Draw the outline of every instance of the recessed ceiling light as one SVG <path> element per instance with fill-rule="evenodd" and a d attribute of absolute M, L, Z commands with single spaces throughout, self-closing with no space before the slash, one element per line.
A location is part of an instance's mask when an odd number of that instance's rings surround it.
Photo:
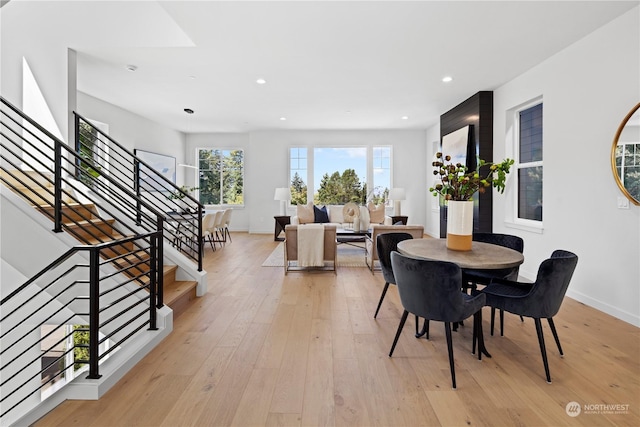
<path fill-rule="evenodd" d="M 195 75 L 191 75 L 187 77 L 189 77 L 189 79 L 195 80 L 196 78 L 196 76 Z"/>
<path fill-rule="evenodd" d="M 261 85 L 266 84 L 266 80 L 264 78 L 260 78 L 256 80 L 256 83 Z"/>
<path fill-rule="evenodd" d="M 130 65 L 126 65 L 126 69 L 131 72 L 135 72 L 137 70 L 137 66 L 129 64 Z"/>
<path fill-rule="evenodd" d="M 403 120 L 407 120 L 410 118 L 407 116 L 402 116 L 401 119 Z"/>
<path fill-rule="evenodd" d="M 282 121 L 286 121 L 288 119 L 285 117 L 280 117 L 281 122 Z"/>
<path fill-rule="evenodd" d="M 454 79 L 450 76 L 446 76 L 442 78 L 442 81 L 446 83 L 450 82 Z"/>
<path fill-rule="evenodd" d="M 189 108 L 185 108 L 184 111 L 185 113 L 190 114 L 194 114 L 194 110 Z"/>

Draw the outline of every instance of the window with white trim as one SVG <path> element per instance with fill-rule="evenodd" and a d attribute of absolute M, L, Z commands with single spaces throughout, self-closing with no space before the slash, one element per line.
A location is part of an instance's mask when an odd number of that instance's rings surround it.
<path fill-rule="evenodd" d="M 517 157 L 515 166 L 517 186 L 517 201 L 516 216 L 519 220 L 542 222 L 543 216 L 543 103 L 537 103 L 516 111 L 516 149 Z"/>
<path fill-rule="evenodd" d="M 388 205 L 388 194 L 391 187 L 391 146 L 375 146 L 373 149 L 373 187 L 367 193 L 367 201 L 371 201 L 377 205 L 386 201 Z"/>
<path fill-rule="evenodd" d="M 236 149 L 208 149 L 198 149 L 199 167 L 198 174 L 199 178 L 198 185 L 200 202 L 205 205 L 244 205 L 243 171 L 244 173 L 244 151 Z"/>
<path fill-rule="evenodd" d="M 291 147 L 289 151 L 289 170 L 291 194 L 291 204 L 305 204 L 311 197 L 316 204 L 343 204 L 351 200 L 362 205 L 371 200 L 377 204 L 386 203 L 391 185 L 392 164 L 391 157 L 391 146 L 356 146 L 354 147 Z M 369 176 L 368 170 L 373 172 L 373 176 Z"/>
<path fill-rule="evenodd" d="M 292 205 L 303 205 L 307 203 L 307 177 L 308 163 L 307 148 L 303 147 L 294 147 L 290 149 L 290 180 L 291 202 Z"/>

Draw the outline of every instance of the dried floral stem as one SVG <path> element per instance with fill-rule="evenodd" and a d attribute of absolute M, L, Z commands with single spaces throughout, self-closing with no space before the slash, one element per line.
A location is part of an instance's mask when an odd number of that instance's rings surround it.
<path fill-rule="evenodd" d="M 435 169 L 433 173 L 439 176 L 441 182 L 430 188 L 429 190 L 434 196 L 441 195 L 447 200 L 462 201 L 472 200 L 472 196 L 477 192 L 483 193 L 487 188 L 492 186 L 502 193 L 505 187 L 506 179 L 510 166 L 514 164 L 514 160 L 507 158 L 499 163 L 488 163 L 481 159 L 478 162 L 478 171 L 474 171 L 469 172 L 467 167 L 459 163 L 455 164 L 452 163 L 444 164 L 451 161 L 451 157 L 438 152 L 436 155 L 437 160 L 432 163 Z M 488 172 L 483 176 L 478 172 L 484 166 L 488 166 Z"/>

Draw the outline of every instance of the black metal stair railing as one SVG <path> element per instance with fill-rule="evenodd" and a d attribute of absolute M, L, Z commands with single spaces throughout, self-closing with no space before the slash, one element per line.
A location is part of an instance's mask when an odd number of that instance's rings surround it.
<path fill-rule="evenodd" d="M 100 176 L 100 181 L 107 184 L 115 195 L 111 200 L 96 197 L 88 191 L 85 185 L 74 178 L 77 172 L 76 165 L 81 156 L 4 99 L 0 98 L 2 105 L 1 126 L 0 179 L 4 184 L 52 219 L 55 232 L 66 231 L 82 243 L 89 244 L 104 243 L 120 238 L 164 229 L 164 215 L 145 201 L 136 200 L 136 196 L 110 175 Z M 162 266 L 164 254 L 162 240 L 158 246 L 162 256 L 158 259 Z M 162 293 L 163 279 L 161 275 L 158 279 Z M 134 254 L 131 258 L 139 260 L 139 255 Z M 94 208 L 85 208 L 88 202 Z"/>
<path fill-rule="evenodd" d="M 166 214 L 124 185 L 117 176 L 83 169 L 78 174 L 78 165 L 88 160 L 47 131 L 6 100 L 0 96 L 0 181 L 52 220 L 54 232 L 67 232 L 85 245 L 75 249 L 76 253 L 88 251 L 90 262 L 78 265 L 47 283 L 56 283 L 53 287 L 46 286 L 53 296 L 46 302 L 41 301 L 44 294 L 40 292 L 25 305 L 19 303 L 20 298 L 31 293 L 35 286 L 42 284 L 45 273 L 38 274 L 17 291 L 4 298 L 1 303 L 2 319 L 0 344 L 2 403 L 2 418 L 40 389 L 31 387 L 41 371 L 33 372 L 33 360 L 40 360 L 41 354 L 29 361 L 25 359 L 34 353 L 19 351 L 21 344 L 12 344 L 13 340 L 26 342 L 32 339 L 36 330 L 24 331 L 22 319 L 37 318 L 41 325 L 67 313 L 60 325 L 72 320 L 88 319 L 90 340 L 88 364 L 91 378 L 98 376 L 99 346 L 105 339 L 114 343 L 112 349 L 122 345 L 147 324 L 153 330 L 156 322 L 156 308 L 163 306 L 163 267 Z M 73 276 L 82 265 L 89 269 L 88 279 L 74 280 L 59 290 L 59 285 L 65 278 Z M 25 396 L 17 398 L 16 385 L 7 381 L 17 381 L 21 390 L 29 390 Z M 72 296 L 84 284 L 88 293 Z M 59 263 L 53 263 L 46 274 L 51 275 Z M 22 327 L 8 326 L 18 318 Z M 88 307 L 78 308 L 78 303 L 86 301 Z M 108 192 L 93 191 L 102 187 L 109 188 Z M 117 286 L 107 286 L 116 280 L 121 280 Z M 78 176 L 91 179 L 80 183 Z M 86 183 L 92 183 L 93 190 L 88 191 Z M 133 315 L 134 309 L 148 307 Z M 36 314 L 23 313 L 28 308 Z M 103 276 L 105 269 L 112 272 Z M 12 285 L 3 283 L 5 289 Z M 16 311 L 13 306 L 23 307 Z"/>
<path fill-rule="evenodd" d="M 108 198 L 118 198 L 120 193 L 111 188 L 108 182 L 99 178 L 109 176 L 113 177 L 130 192 L 135 194 L 135 208 L 137 224 L 145 221 L 141 216 L 144 211 L 143 201 L 152 206 L 155 210 L 165 214 L 167 219 L 164 223 L 164 238 L 198 265 L 198 270 L 202 271 L 202 233 L 202 219 L 204 207 L 200 202 L 193 198 L 185 188 L 179 187 L 160 172 L 109 136 L 88 120 L 74 111 L 76 133 L 75 150 L 79 155 L 76 159 L 76 175 L 81 181 L 85 182 L 97 193 Z"/>
<path fill-rule="evenodd" d="M 158 295 L 157 276 L 157 245 L 162 239 L 161 231 L 157 231 L 137 236 L 91 246 L 77 246 L 69 250 L 0 301 L 0 343 L 0 387 L 3 391 L 0 401 L 0 425 L 5 417 L 38 391 L 57 380 L 67 369 L 60 369 L 48 379 L 43 379 L 43 373 L 64 363 L 65 356 L 77 347 L 88 348 L 89 359 L 75 359 L 74 364 L 88 364 L 88 378 L 95 379 L 100 378 L 99 363 L 142 329 L 157 330 L 157 309 L 163 305 Z M 89 332 L 89 343 L 67 347 L 59 357 L 42 364 L 43 356 L 70 338 L 64 331 L 64 326 L 73 324 L 89 325 L 87 329 L 79 328 L 75 332 Z M 151 254 L 145 263 L 133 264 L 120 262 L 127 254 L 116 254 L 113 248 L 129 244 L 132 251 Z M 44 325 L 50 325 L 48 334 L 40 334 Z M 107 349 L 100 351 L 106 341 L 110 343 Z M 149 296 L 140 297 L 145 289 Z M 139 247 L 134 247 L 133 242 L 139 243 Z"/>

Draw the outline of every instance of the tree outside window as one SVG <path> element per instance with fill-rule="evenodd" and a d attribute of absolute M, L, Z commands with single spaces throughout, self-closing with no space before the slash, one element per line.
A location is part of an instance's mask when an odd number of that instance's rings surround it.
<path fill-rule="evenodd" d="M 242 205 L 244 202 L 243 189 L 244 151 L 239 150 L 199 149 L 199 196 L 201 204 L 210 205 L 224 204 L 227 205 Z"/>
<path fill-rule="evenodd" d="M 308 188 L 306 183 L 307 175 L 307 149 L 303 147 L 294 147 L 290 149 L 290 180 L 291 202 L 292 205 L 305 204 L 307 203 L 307 192 Z"/>

